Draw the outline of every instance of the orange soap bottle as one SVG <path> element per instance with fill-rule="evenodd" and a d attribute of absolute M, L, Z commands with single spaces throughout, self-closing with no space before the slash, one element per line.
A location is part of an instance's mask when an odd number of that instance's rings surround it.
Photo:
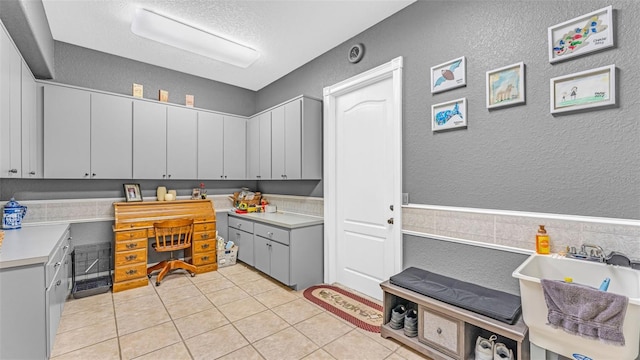
<path fill-rule="evenodd" d="M 546 231 L 544 225 L 539 225 L 538 234 L 537 232 L 536 239 L 536 252 L 539 254 L 549 254 L 550 252 L 550 240 L 549 236 Z"/>

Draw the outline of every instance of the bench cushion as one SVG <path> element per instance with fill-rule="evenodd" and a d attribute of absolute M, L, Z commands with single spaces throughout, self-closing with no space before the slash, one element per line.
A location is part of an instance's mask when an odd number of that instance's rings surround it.
<path fill-rule="evenodd" d="M 474 312 L 508 324 L 513 324 L 517 321 L 521 311 L 521 300 L 519 296 L 469 283 L 414 267 L 410 267 L 390 278 L 390 283 L 449 304 Z"/>

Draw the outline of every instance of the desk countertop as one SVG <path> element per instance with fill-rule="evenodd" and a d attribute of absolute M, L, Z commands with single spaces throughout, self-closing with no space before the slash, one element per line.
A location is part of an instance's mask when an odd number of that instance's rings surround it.
<path fill-rule="evenodd" d="M 0 269 L 37 264 L 43 264 L 47 262 L 52 251 L 56 247 L 62 236 L 69 226 L 69 224 L 58 224 L 54 225 L 23 226 L 21 229 L 9 230 L 4 230 L 5 236 L 0 249 Z"/>
<path fill-rule="evenodd" d="M 320 217 L 291 213 L 278 212 L 274 213 L 256 213 L 238 214 L 234 212 L 229 212 L 229 216 L 248 219 L 286 228 L 291 229 L 324 224 L 324 219 Z"/>

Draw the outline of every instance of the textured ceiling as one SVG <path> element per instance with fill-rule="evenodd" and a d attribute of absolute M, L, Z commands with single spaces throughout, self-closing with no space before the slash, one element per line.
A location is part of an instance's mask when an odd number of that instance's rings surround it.
<path fill-rule="evenodd" d="M 405 7 L 416 0 L 338 1 L 316 0 L 263 1 L 163 0 L 43 0 L 44 8 L 55 40 L 171 69 L 253 90 L 260 89 Z M 129 30 L 134 11 L 138 6 L 165 15 L 258 50 L 261 54 L 259 59 L 247 69 L 239 68 L 136 36 Z"/>

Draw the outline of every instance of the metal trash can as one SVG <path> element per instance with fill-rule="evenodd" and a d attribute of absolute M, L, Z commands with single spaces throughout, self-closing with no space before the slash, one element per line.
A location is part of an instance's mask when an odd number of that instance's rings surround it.
<path fill-rule="evenodd" d="M 73 288 L 72 292 L 74 298 L 81 298 L 107 292 L 110 290 L 112 284 L 111 275 L 111 242 L 97 244 L 76 246 L 73 252 Z"/>

